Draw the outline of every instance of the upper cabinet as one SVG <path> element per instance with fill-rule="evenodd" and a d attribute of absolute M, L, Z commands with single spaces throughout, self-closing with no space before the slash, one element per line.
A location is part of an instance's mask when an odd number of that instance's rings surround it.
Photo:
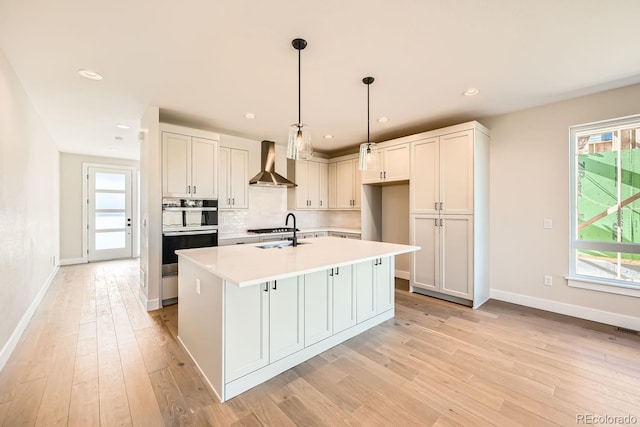
<path fill-rule="evenodd" d="M 192 135 L 162 131 L 162 140 L 163 156 L 162 160 L 163 168 L 163 197 L 200 198 L 218 198 L 217 170 L 218 150 L 218 140 L 210 139 Z"/>
<path fill-rule="evenodd" d="M 449 214 L 472 214 L 474 210 L 474 130 L 462 131 L 415 141 L 411 145 L 412 172 L 411 183 L 415 190 L 411 191 L 411 213 Z"/>
<path fill-rule="evenodd" d="M 328 197 L 329 199 L 328 176 L 328 165 L 326 159 L 302 160 L 292 160 L 288 159 L 288 178 L 296 183 L 297 187 L 292 187 L 288 189 L 288 201 L 289 209 L 306 210 L 323 210 L 329 208 Z"/>
<path fill-rule="evenodd" d="M 358 160 L 357 155 L 348 155 L 329 160 L 329 207 L 333 209 L 352 210 L 359 210 L 361 205 L 361 173 L 358 167 Z"/>
<path fill-rule="evenodd" d="M 377 168 L 362 172 L 362 184 L 368 184 L 401 181 L 410 179 L 410 143 L 405 143 L 386 146 L 386 143 L 379 143 L 377 153 Z"/>
<path fill-rule="evenodd" d="M 249 162 L 249 152 L 246 150 L 227 147 L 219 147 L 220 156 L 218 178 L 219 176 L 219 209 L 248 209 L 248 186 L 249 178 L 248 174 Z"/>

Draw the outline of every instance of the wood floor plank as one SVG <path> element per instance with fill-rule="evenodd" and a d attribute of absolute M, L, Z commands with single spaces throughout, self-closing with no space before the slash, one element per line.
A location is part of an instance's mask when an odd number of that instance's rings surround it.
<path fill-rule="evenodd" d="M 169 369 L 168 368 L 153 372 L 149 375 L 159 407 L 161 408 L 163 421 L 165 426 L 177 426 L 194 425 L 190 410 L 175 381 Z"/>
<path fill-rule="evenodd" d="M 7 416 L 11 403 L 12 402 L 8 402 L 0 404 L 0 426 L 4 426 L 4 421 Z"/>
<path fill-rule="evenodd" d="M 100 426 L 100 402 L 98 378 L 94 378 L 87 381 L 77 383 L 72 386 L 69 410 L 69 426 Z"/>
<path fill-rule="evenodd" d="M 46 378 L 44 377 L 17 385 L 15 394 L 6 415 L 3 426 L 30 426 L 35 425 L 42 397 L 46 383 Z"/>

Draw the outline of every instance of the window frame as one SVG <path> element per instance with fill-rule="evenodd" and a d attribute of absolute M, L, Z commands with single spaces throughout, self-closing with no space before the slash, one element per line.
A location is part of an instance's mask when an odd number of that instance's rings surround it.
<path fill-rule="evenodd" d="M 600 133 L 617 130 L 622 127 L 640 126 L 640 115 L 634 115 L 625 117 L 571 126 L 569 130 L 570 197 L 569 250 L 569 276 L 567 277 L 569 286 L 632 296 L 640 297 L 640 283 L 636 283 L 627 281 L 580 274 L 576 273 L 577 255 L 577 249 L 592 249 L 606 251 L 640 254 L 640 244 L 633 243 L 585 241 L 579 240 L 577 235 L 578 225 L 577 205 L 578 197 L 578 173 L 577 138 L 581 135 L 595 132 Z"/>

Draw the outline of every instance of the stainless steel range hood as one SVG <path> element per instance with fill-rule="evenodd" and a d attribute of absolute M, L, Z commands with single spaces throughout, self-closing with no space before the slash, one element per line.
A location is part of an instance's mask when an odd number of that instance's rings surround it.
<path fill-rule="evenodd" d="M 275 142 L 265 140 L 262 141 L 261 156 L 261 171 L 250 180 L 249 184 L 251 185 L 277 187 L 293 187 L 297 185 L 275 172 Z"/>

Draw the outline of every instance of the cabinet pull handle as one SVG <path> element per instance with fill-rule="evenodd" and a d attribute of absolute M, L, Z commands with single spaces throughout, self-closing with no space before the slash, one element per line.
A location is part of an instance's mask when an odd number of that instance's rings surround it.
<path fill-rule="evenodd" d="M 335 269 L 331 268 L 329 275 L 330 276 L 332 277 L 334 274 L 333 275 L 334 270 Z"/>
<path fill-rule="evenodd" d="M 377 266 L 378 265 L 378 261 L 377 257 L 374 261 L 374 266 Z"/>
<path fill-rule="evenodd" d="M 434 224 L 437 228 L 438 224 L 438 219 L 436 219 L 438 218 L 434 219 Z"/>
<path fill-rule="evenodd" d="M 193 189 L 193 194 L 196 194 L 196 187 L 194 184 Z"/>
<path fill-rule="evenodd" d="M 336 267 L 336 275 L 339 275 L 339 267 Z"/>
<path fill-rule="evenodd" d="M 319 206 L 323 207 L 322 206 L 322 200 L 319 201 Z"/>
<path fill-rule="evenodd" d="M 440 202 L 440 210 L 443 210 L 443 202 Z"/>
<path fill-rule="evenodd" d="M 381 171 L 380 173 L 380 179 L 384 178 L 383 177 L 383 173 Z"/>
<path fill-rule="evenodd" d="M 191 191 L 191 187 L 190 184 L 187 188 L 187 193 L 189 193 L 190 195 Z"/>
<path fill-rule="evenodd" d="M 379 263 L 379 265 L 382 265 L 382 260 L 384 259 L 380 258 Z"/>
<path fill-rule="evenodd" d="M 231 200 L 229 197 L 228 200 L 227 205 L 231 205 Z"/>
<path fill-rule="evenodd" d="M 273 288 L 271 289 L 276 290 L 277 288 L 277 280 L 274 280 L 273 283 Z"/>
<path fill-rule="evenodd" d="M 437 210 L 438 210 L 438 202 L 434 202 L 434 209 Z"/>
<path fill-rule="evenodd" d="M 440 226 L 443 226 L 443 220 L 441 217 L 440 222 Z"/>
<path fill-rule="evenodd" d="M 235 205 L 235 198 L 232 198 L 232 205 Z"/>
<path fill-rule="evenodd" d="M 386 171 L 384 171 L 384 179 L 386 179 Z"/>
<path fill-rule="evenodd" d="M 266 282 L 265 285 L 264 292 L 268 292 L 268 282 Z"/>

